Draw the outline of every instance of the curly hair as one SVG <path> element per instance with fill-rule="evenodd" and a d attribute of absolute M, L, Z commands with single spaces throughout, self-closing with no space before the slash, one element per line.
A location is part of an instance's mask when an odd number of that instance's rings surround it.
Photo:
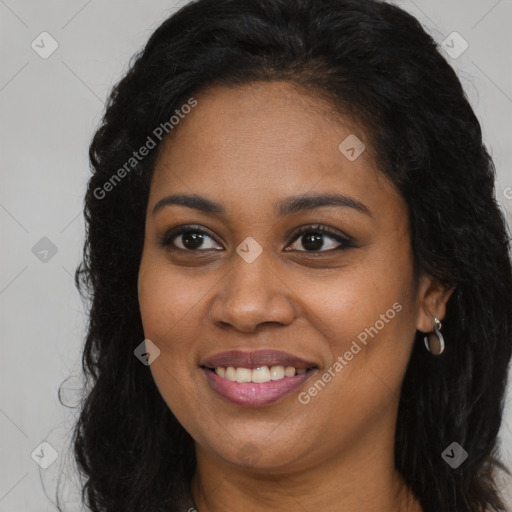
<path fill-rule="evenodd" d="M 82 296 L 89 299 L 88 326 L 81 364 L 89 386 L 73 434 L 74 456 L 85 479 L 81 496 L 93 512 L 173 510 L 173 496 L 179 483 L 191 478 L 195 468 L 194 442 L 162 399 L 148 369 L 134 357 L 134 350 L 144 338 L 137 293 L 137 277 L 143 247 L 145 215 L 151 178 L 161 141 L 146 157 L 127 166 L 135 151 L 191 97 L 211 85 L 235 86 L 253 82 L 283 80 L 328 100 L 335 109 L 364 126 L 382 173 L 395 184 L 407 202 L 415 267 L 456 290 L 447 305 L 443 331 L 448 345 L 442 357 L 429 356 L 418 332 L 402 386 L 395 437 L 395 466 L 426 512 L 468 512 L 505 510 L 495 482 L 497 439 L 502 418 L 507 372 L 512 350 L 512 269 L 506 223 L 495 198 L 495 166 L 482 140 L 481 128 L 456 74 L 417 19 L 396 6 L 377 0 L 195 0 L 180 8 L 158 27 L 109 96 L 102 122 L 94 136 L 89 151 L 92 170 L 85 198 L 86 239 L 82 259 L 74 278 Z M 470 454 L 465 463 L 455 470 L 443 461 L 440 453 L 455 440 Z"/>

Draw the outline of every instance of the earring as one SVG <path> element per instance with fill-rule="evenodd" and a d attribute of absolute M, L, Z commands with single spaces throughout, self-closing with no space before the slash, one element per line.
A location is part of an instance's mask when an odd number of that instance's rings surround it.
<path fill-rule="evenodd" d="M 440 331 L 442 325 L 440 321 L 433 315 L 434 323 L 434 330 L 428 333 L 424 337 L 424 342 L 427 349 L 430 352 L 434 355 L 437 356 L 443 353 L 445 348 L 445 344 L 444 339 Z"/>

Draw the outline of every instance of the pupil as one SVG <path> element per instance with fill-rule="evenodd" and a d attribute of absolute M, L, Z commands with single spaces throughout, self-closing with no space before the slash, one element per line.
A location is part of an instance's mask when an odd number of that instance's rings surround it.
<path fill-rule="evenodd" d="M 322 237 L 324 235 L 312 233 L 314 234 L 307 234 L 303 235 L 303 245 L 306 249 L 317 250 L 321 248 L 323 244 Z"/>
<path fill-rule="evenodd" d="M 192 249 L 200 247 L 203 241 L 203 235 L 196 233 L 186 233 L 182 235 L 183 237 L 182 242 L 183 240 L 183 245 L 187 248 Z M 190 241 L 190 246 L 188 245 L 189 243 Z"/>

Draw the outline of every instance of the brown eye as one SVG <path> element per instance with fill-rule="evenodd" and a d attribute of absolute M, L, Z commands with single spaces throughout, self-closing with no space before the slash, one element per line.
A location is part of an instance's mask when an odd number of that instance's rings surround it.
<path fill-rule="evenodd" d="M 219 250 L 215 247 L 213 247 L 210 241 L 215 241 L 208 233 L 201 229 L 191 226 L 182 226 L 171 230 L 164 235 L 160 243 L 163 246 L 173 250 L 178 250 L 195 252 L 199 249 L 204 250 Z"/>
<path fill-rule="evenodd" d="M 334 232 L 325 226 L 318 225 L 314 226 L 305 227 L 295 234 L 293 240 L 300 244 L 304 249 L 286 247 L 286 251 L 296 250 L 299 252 L 317 253 L 332 252 L 349 248 L 354 246 L 353 240 L 337 232 Z M 190 226 L 179 226 L 167 232 L 160 240 L 160 245 L 171 250 L 176 250 L 192 252 L 201 252 L 209 250 L 224 250 L 219 246 L 215 247 L 216 241 L 211 235 L 201 228 L 188 225 Z"/>
<path fill-rule="evenodd" d="M 338 250 L 342 250 L 354 246 L 352 241 L 347 237 L 341 235 L 341 234 L 333 232 L 325 226 L 320 225 L 315 227 L 311 226 L 302 229 L 297 233 L 295 235 L 294 240 L 297 240 L 306 250 L 296 249 L 300 252 L 330 252 Z M 325 242 L 325 238 L 330 239 L 330 242 Z"/>

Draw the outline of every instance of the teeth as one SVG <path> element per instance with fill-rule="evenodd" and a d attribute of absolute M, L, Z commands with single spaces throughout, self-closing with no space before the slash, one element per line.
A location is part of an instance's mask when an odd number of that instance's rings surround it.
<path fill-rule="evenodd" d="M 252 369 L 242 368 L 237 368 L 231 366 L 227 367 L 216 367 L 215 372 L 221 377 L 234 382 L 240 382 L 245 383 L 249 382 L 260 383 L 268 382 L 272 380 L 280 380 L 286 377 L 292 377 L 296 375 L 300 375 L 305 373 L 307 369 L 301 369 L 297 370 L 293 367 L 275 366 L 263 366 Z"/>
<path fill-rule="evenodd" d="M 263 367 L 259 367 L 252 370 L 251 379 L 252 382 L 261 383 L 270 381 L 270 371 L 268 367 L 266 366 L 261 366 Z"/>
<path fill-rule="evenodd" d="M 285 371 L 283 366 L 272 366 L 270 369 L 270 379 L 273 380 L 279 380 L 285 377 Z"/>
<path fill-rule="evenodd" d="M 295 374 L 295 368 L 293 367 L 286 367 L 284 371 L 286 377 L 293 377 Z"/>
<path fill-rule="evenodd" d="M 237 368 L 236 370 L 235 377 L 237 382 L 251 382 L 252 372 L 252 370 L 244 368 Z"/>

